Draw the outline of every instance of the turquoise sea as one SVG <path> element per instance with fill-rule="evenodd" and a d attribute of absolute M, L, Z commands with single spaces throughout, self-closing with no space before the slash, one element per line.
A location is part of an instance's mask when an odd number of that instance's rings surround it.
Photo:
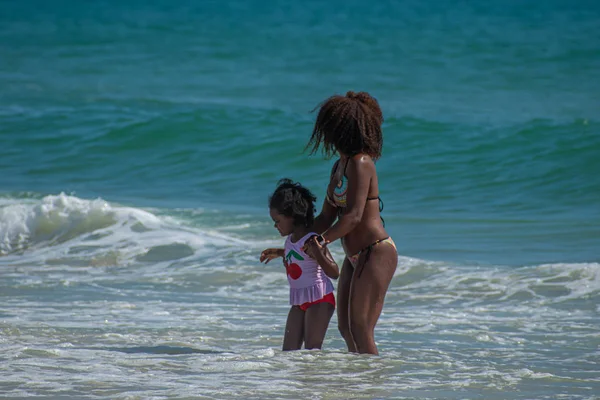
<path fill-rule="evenodd" d="M 600 395 L 600 5 L 597 1 L 437 0 L 293 2 L 159 0 L 144 1 L 0 0 L 0 397 L 10 399 L 598 399 Z M 257 262 L 261 249 L 282 243 L 269 218 L 266 199 L 280 177 L 289 177 L 307 184 L 322 202 L 332 161 L 304 151 L 316 115 L 312 111 L 324 98 L 350 90 L 371 92 L 384 111 L 384 152 L 377 164 L 386 227 L 399 247 L 399 265 L 375 334 L 381 356 L 347 355 L 333 317 L 323 351 L 280 352 L 289 289 L 282 266 Z M 339 262 L 344 256 L 338 243 L 331 246 Z"/>

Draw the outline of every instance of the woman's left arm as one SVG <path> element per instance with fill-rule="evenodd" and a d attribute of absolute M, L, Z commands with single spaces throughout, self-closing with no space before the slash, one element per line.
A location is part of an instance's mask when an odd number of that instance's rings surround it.
<path fill-rule="evenodd" d="M 345 236 L 350 232 L 361 222 L 367 199 L 370 186 L 371 177 L 374 171 L 374 164 L 370 157 L 363 154 L 352 157 L 349 161 L 345 172 L 348 180 L 346 199 L 346 210 L 331 227 L 322 234 L 327 243 L 332 242 Z"/>

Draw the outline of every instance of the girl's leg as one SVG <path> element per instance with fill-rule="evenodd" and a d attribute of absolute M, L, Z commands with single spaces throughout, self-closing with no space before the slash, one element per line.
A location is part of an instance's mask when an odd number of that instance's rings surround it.
<path fill-rule="evenodd" d="M 326 302 L 322 302 L 313 305 L 308 308 L 305 313 L 304 331 L 305 345 L 305 349 L 321 349 L 326 332 L 335 307 L 331 304 Z"/>
<path fill-rule="evenodd" d="M 365 264 L 365 256 L 361 254 L 361 260 L 355 271 L 352 281 L 349 298 L 350 331 L 356 345 L 357 352 L 362 353 L 379 354 L 374 339 L 374 329 L 382 310 L 386 293 L 397 266 L 398 258 L 396 249 L 388 243 L 383 243 L 373 246 L 371 252 Z"/>
<path fill-rule="evenodd" d="M 304 338 L 304 322 L 305 312 L 301 310 L 298 306 L 292 306 L 288 314 L 285 331 L 282 350 L 284 351 L 297 350 L 301 349 Z"/>
<path fill-rule="evenodd" d="M 349 311 L 349 302 L 350 290 L 354 269 L 347 258 L 345 257 L 338 282 L 337 293 L 337 301 L 336 299 L 337 306 L 338 328 L 347 345 L 349 352 L 356 352 L 357 350 L 350 328 Z"/>

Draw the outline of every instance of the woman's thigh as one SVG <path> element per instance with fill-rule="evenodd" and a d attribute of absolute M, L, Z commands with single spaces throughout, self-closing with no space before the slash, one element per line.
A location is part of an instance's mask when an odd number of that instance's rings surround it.
<path fill-rule="evenodd" d="M 348 328 L 349 324 L 348 315 L 350 290 L 354 269 L 347 258 L 345 258 L 343 264 L 338 281 L 337 290 L 337 299 L 336 303 L 338 319 L 338 324 L 341 329 Z"/>
<path fill-rule="evenodd" d="M 381 313 L 386 293 L 396 270 L 398 259 L 397 251 L 390 243 L 380 243 L 372 248 L 368 258 L 361 254 L 361 260 L 353 275 L 350 293 L 349 307 L 352 325 L 360 324 L 373 329 Z"/>

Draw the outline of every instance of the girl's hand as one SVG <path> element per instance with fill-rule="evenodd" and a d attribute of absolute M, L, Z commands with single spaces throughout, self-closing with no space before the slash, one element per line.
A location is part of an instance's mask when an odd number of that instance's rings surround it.
<path fill-rule="evenodd" d="M 284 249 L 278 248 L 268 248 L 261 252 L 260 258 L 260 262 L 266 264 L 270 261 L 276 258 L 285 256 L 284 255 Z"/>

